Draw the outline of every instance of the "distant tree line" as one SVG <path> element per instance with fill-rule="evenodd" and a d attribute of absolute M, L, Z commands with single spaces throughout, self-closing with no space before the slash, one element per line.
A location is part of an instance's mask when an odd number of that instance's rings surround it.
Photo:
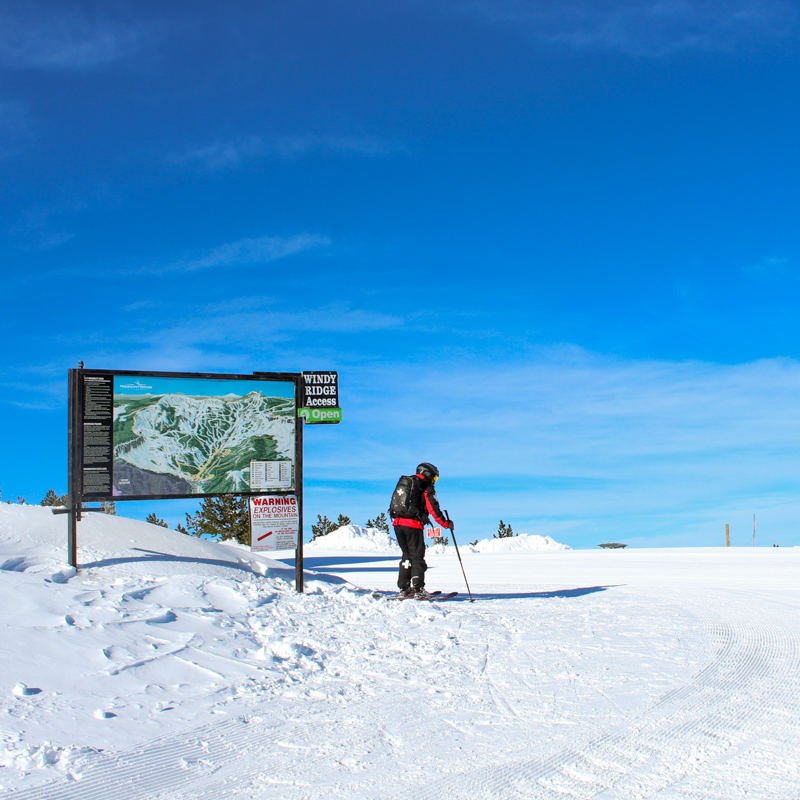
<path fill-rule="evenodd" d="M 342 527 L 352 524 L 351 517 L 339 513 L 336 522 L 331 521 L 328 517 L 318 514 L 318 519 L 316 524 L 312 524 L 312 541 L 329 534 Z M 388 519 L 385 513 L 381 513 L 373 519 L 368 519 L 363 527 L 378 529 L 390 533 L 390 527 Z"/>
<path fill-rule="evenodd" d="M 328 534 L 342 527 L 352 524 L 351 518 L 340 513 L 336 522 L 334 522 L 328 519 L 327 515 L 323 516 L 318 514 L 318 520 L 316 524 L 312 524 L 312 541 Z"/>
<path fill-rule="evenodd" d="M 498 530 L 497 534 L 493 534 L 493 538 L 497 538 L 499 539 L 506 538 L 510 538 L 516 535 L 513 532 L 511 524 L 505 525 L 502 518 L 499 523 Z"/>
<path fill-rule="evenodd" d="M 231 495 L 220 497 L 211 497 L 202 499 L 200 508 L 196 514 L 186 513 L 186 526 L 177 523 L 175 531 L 198 537 L 206 537 L 220 541 L 234 540 L 245 545 L 250 544 L 248 508 L 248 498 Z M 351 517 L 340 514 L 335 522 L 318 513 L 317 523 L 312 524 L 312 541 L 327 535 L 340 528 L 352 524 Z M 68 494 L 60 495 L 50 488 L 39 504 L 46 507 L 63 507 L 67 505 Z M 378 529 L 390 533 L 390 526 L 386 514 L 382 512 L 373 519 L 368 519 L 364 527 Z M 501 519 L 493 539 L 501 539 L 516 536 L 511 526 Z M 101 513 L 116 515 L 116 505 L 114 501 L 101 501 Z M 169 524 L 152 511 L 146 519 L 148 523 L 167 528 Z M 434 537 L 432 543 L 449 545 L 449 537 Z M 17 503 L 25 506 L 26 499 L 18 496 Z M 0 501 L 2 501 L 2 488 L 0 488 Z M 477 538 L 471 545 L 477 544 Z"/>

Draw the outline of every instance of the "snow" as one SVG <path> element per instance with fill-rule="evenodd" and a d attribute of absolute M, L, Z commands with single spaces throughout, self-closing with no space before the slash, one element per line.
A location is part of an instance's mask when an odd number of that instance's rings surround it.
<path fill-rule="evenodd" d="M 557 542 L 549 536 L 519 534 L 517 536 L 479 541 L 473 548 L 476 552 L 487 553 L 530 552 L 552 550 L 570 550 L 569 546 Z"/>
<path fill-rule="evenodd" d="M 394 535 L 380 529 L 363 527 L 351 524 L 340 528 L 307 544 L 306 550 L 313 553 L 322 550 L 338 550 L 397 555 L 401 552 Z M 476 545 L 461 543 L 459 551 L 487 553 L 527 552 L 550 550 L 569 550 L 569 546 L 558 543 L 548 536 L 522 534 L 518 536 L 478 541 Z M 455 545 L 435 545 L 429 544 L 427 553 L 432 554 L 455 553 Z M 453 536 L 445 530 L 444 534 L 452 540 Z"/>
<path fill-rule="evenodd" d="M 461 545 L 462 562 L 477 602 L 469 604 L 459 562 L 452 551 L 429 553 L 428 588 L 460 590 L 456 599 L 439 603 L 374 599 L 370 589 L 392 590 L 398 556 L 378 534 L 349 526 L 307 547 L 306 595 L 294 592 L 292 559 L 272 560 L 239 547 L 211 543 L 133 520 L 90 514 L 79 525 L 79 572 L 65 565 L 66 519 L 40 507 L 0 506 L 0 786 L 21 800 L 121 796 L 151 800 L 231 798 L 618 798 L 675 798 L 787 800 L 800 797 L 800 627 L 799 550 L 786 548 L 719 548 L 575 551 L 551 547 L 487 552 Z"/>
<path fill-rule="evenodd" d="M 363 527 L 351 524 L 340 528 L 305 545 L 305 551 L 313 553 L 320 550 L 353 551 L 399 555 L 401 551 L 393 535 L 391 535 L 380 529 Z"/>

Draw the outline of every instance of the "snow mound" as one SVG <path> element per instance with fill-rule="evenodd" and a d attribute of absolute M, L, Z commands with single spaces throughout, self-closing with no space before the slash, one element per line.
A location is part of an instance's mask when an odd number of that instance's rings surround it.
<path fill-rule="evenodd" d="M 293 567 L 250 552 L 123 517 L 89 512 L 78 525 L 78 572 L 66 565 L 67 516 L 54 516 L 48 507 L 1 504 L 0 509 L 0 629 L 6 632 L 0 645 L 0 712 L 4 713 L 0 741 L 0 790 L 22 787 L 60 776 L 78 776 L 83 762 L 99 753 L 129 748 L 148 737 L 172 734 L 241 710 L 260 700 L 293 691 L 323 669 L 333 646 L 309 641 L 294 618 L 304 619 L 321 607 L 347 608 L 364 596 L 341 577 L 306 572 L 305 595 L 295 592 Z"/>
<path fill-rule="evenodd" d="M 343 527 L 304 545 L 304 551 L 310 555 L 317 551 L 353 551 L 397 555 L 401 552 L 393 534 L 379 529 L 363 527 L 351 524 Z M 548 536 L 521 534 L 510 538 L 482 540 L 476 545 L 465 545 L 461 550 L 474 553 L 499 553 L 570 550 L 569 546 L 557 542 Z M 455 546 L 433 545 L 426 539 L 426 553 L 430 555 L 455 554 Z"/>
<path fill-rule="evenodd" d="M 513 537 L 483 540 L 470 547 L 473 552 L 484 553 L 499 553 L 542 551 L 571 550 L 569 546 L 557 542 L 548 536 L 521 534 Z"/>
<path fill-rule="evenodd" d="M 304 545 L 304 551 L 325 550 L 365 551 L 395 555 L 400 554 L 400 549 L 393 535 L 380 529 L 363 527 L 351 524 L 340 528 L 311 542 Z"/>
<path fill-rule="evenodd" d="M 280 577 L 291 581 L 291 570 L 283 564 L 256 553 L 222 546 L 218 543 L 128 518 L 87 512 L 78 526 L 79 562 L 83 575 L 99 569 L 104 577 L 157 576 L 184 574 L 236 577 L 248 572 L 267 577 Z M 36 575 L 57 583 L 65 583 L 75 575 L 75 571 L 65 563 L 67 558 L 66 515 L 54 516 L 48 507 L 1 504 L 0 509 L 0 572 Z"/>

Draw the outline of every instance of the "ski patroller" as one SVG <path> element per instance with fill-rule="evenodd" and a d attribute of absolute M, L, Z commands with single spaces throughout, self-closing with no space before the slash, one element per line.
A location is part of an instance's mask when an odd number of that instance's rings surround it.
<path fill-rule="evenodd" d="M 424 599 L 432 602 L 449 599 L 458 595 L 457 590 L 444 595 L 443 596 L 440 590 L 429 594 L 427 597 L 419 598 L 415 598 L 414 595 L 398 595 L 388 596 L 378 592 L 372 594 L 372 596 L 377 599 L 383 598 L 396 600 L 417 599 Z M 470 602 L 474 602 L 464 569 L 454 532 L 454 526 L 446 510 L 443 512 L 453 538 L 456 551 L 470 598 Z"/>

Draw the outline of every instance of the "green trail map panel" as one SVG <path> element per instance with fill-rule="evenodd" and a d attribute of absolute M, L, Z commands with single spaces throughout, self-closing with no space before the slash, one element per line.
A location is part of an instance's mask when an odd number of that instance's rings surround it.
<path fill-rule="evenodd" d="M 293 382 L 219 380 L 114 376 L 114 465 L 113 492 L 118 496 L 208 494 L 250 491 L 250 461 L 267 461 L 294 460 L 295 436 L 295 409 Z"/>

